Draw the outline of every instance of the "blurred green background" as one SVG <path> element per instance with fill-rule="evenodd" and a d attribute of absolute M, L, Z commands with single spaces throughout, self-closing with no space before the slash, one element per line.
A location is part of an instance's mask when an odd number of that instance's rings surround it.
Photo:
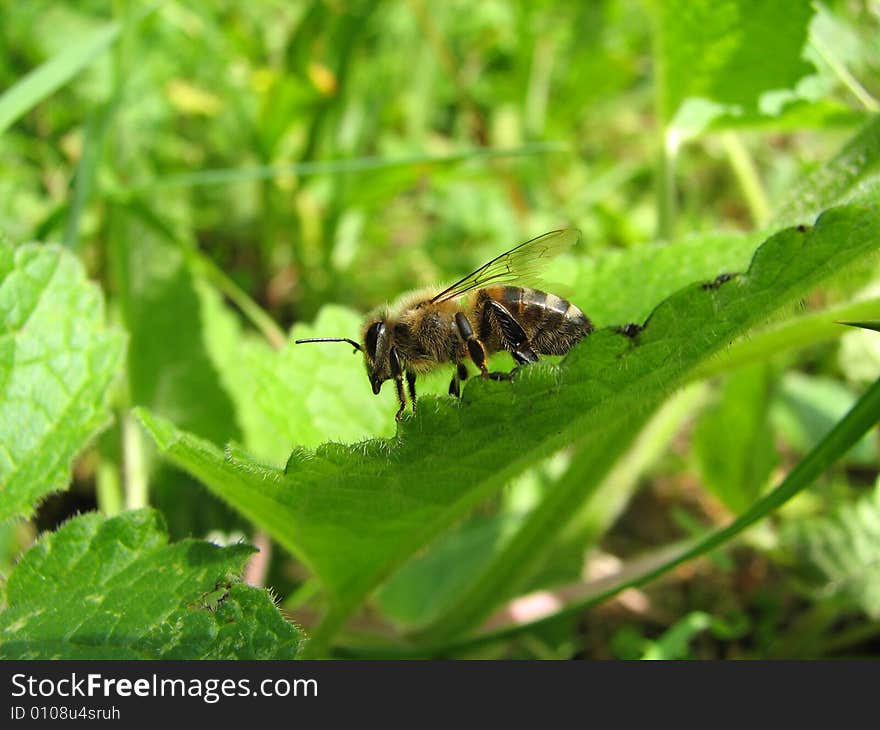
<path fill-rule="evenodd" d="M 376 406 L 382 425 L 369 417 L 313 431 L 265 436 L 242 407 L 233 360 L 281 347 L 292 324 L 312 322 L 328 303 L 364 312 L 408 289 L 457 278 L 508 247 L 552 229 L 573 225 L 583 232 L 579 254 L 596 260 L 599 269 L 625 255 L 619 276 L 652 278 L 653 252 L 700 235 L 728 241 L 733 261 L 785 214 L 786 197 L 880 109 L 880 2 L 732 3 L 745 9 L 731 55 L 676 31 L 679 16 L 717 13 L 710 4 L 627 0 L 539 1 L 316 0 L 312 2 L 30 2 L 0 5 L 0 87 L 8 89 L 48 59 L 60 58 L 49 95 L 21 116 L 0 121 L 0 231 L 11 241 L 59 242 L 77 254 L 105 292 L 111 317 L 129 332 L 128 369 L 116 400 L 118 421 L 77 463 L 73 491 L 46 501 L 32 524 L 5 529 L 5 566 L 34 535 L 79 510 L 154 504 L 162 509 L 175 537 L 220 532 L 254 539 L 253 528 L 182 474 L 158 463 L 126 408 L 143 404 L 216 443 L 243 442 L 267 460 L 283 463 L 283 447 L 394 433 L 387 400 Z M 697 427 L 691 421 L 632 488 L 635 496 L 601 546 L 611 562 L 719 522 L 748 504 L 768 480 L 808 450 L 880 369 L 878 339 L 854 330 L 839 342 L 823 343 L 717 383 Z M 495 655 L 604 657 L 798 655 L 797 626 L 816 640 L 803 653 L 834 652 L 838 627 L 853 633 L 843 649 L 872 654 L 880 633 L 874 604 L 824 602 L 798 582 L 776 582 L 780 570 L 801 564 L 792 545 L 815 547 L 807 538 L 780 549 L 782 529 L 758 533 L 741 552 L 726 553 L 653 589 L 499 647 Z M 797 519 L 861 500 L 877 478 L 877 442 L 865 440 L 821 489 L 790 507 Z M 754 470 L 753 479 L 707 457 L 732 428 L 730 418 L 741 403 L 767 404 L 741 428 L 778 453 L 745 446 L 737 458 Z M 295 610 L 309 601 L 302 567 L 278 549 L 264 579 Z M 368 390 L 358 363 L 347 381 L 324 387 Z M 600 301 L 578 303 L 602 325 L 625 324 L 606 318 Z M 341 348 L 311 356 L 309 367 L 351 356 Z M 352 316 L 325 310 L 325 326 L 352 327 Z M 349 329 L 313 332 L 325 336 L 358 336 Z M 446 372 L 427 391 L 444 392 Z M 132 451 L 147 465 L 130 471 Z"/>

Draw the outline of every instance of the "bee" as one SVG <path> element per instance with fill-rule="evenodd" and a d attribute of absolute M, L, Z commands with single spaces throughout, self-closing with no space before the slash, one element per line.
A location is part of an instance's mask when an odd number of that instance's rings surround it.
<path fill-rule="evenodd" d="M 346 338 L 312 338 L 296 340 L 296 344 L 323 342 L 345 342 L 364 354 L 367 373 L 374 394 L 378 395 L 385 380 L 394 380 L 399 404 L 395 419 L 400 420 L 407 404 L 404 382 L 414 411 L 416 406 L 416 376 L 449 362 L 456 367 L 448 390 L 451 395 L 460 396 L 460 383 L 469 376 L 465 361 L 470 359 L 485 379 L 509 380 L 515 372 L 488 372 L 486 357 L 502 350 L 509 352 L 518 366 L 538 361 L 540 355 L 563 355 L 594 330 L 592 323 L 578 307 L 559 296 L 527 286 L 547 260 L 573 245 L 580 236 L 575 229 L 552 231 L 528 241 L 496 257 L 439 293 L 435 289 L 407 294 L 392 305 L 379 310 L 366 317 L 361 342 Z"/>

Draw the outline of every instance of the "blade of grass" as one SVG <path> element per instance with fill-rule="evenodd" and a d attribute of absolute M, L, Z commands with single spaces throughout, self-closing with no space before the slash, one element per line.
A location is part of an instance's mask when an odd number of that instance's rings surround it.
<path fill-rule="evenodd" d="M 840 321 L 837 323 L 853 327 L 880 331 L 880 320 L 872 320 L 870 321 Z"/>
<path fill-rule="evenodd" d="M 18 119 L 51 94 L 66 83 L 104 51 L 118 38 L 122 28 L 121 24 L 113 22 L 68 47 L 29 73 L 0 97 L 0 135 Z"/>
<path fill-rule="evenodd" d="M 227 184 L 263 180 L 287 175 L 306 176 L 327 174 L 331 175 L 354 172 L 362 172 L 413 165 L 431 165 L 455 163 L 464 161 L 565 152 L 569 151 L 569 146 L 558 142 L 540 142 L 517 147 L 490 149 L 469 149 L 447 154 L 418 154 L 395 158 L 369 157 L 306 162 L 278 165 L 264 165 L 245 168 L 205 170 L 143 181 L 111 192 L 116 195 L 124 195 L 145 190 Z"/>
<path fill-rule="evenodd" d="M 78 250 L 80 220 L 87 204 L 92 195 L 108 132 L 122 96 L 122 88 L 118 85 L 114 90 L 113 95 L 99 111 L 90 115 L 86 122 L 82 155 L 76 168 L 70 205 L 68 209 L 64 233 L 63 244 L 74 251 Z"/>

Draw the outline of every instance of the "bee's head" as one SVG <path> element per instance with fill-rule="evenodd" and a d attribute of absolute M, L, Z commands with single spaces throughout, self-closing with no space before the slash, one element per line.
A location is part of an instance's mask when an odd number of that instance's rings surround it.
<path fill-rule="evenodd" d="M 347 338 L 309 338 L 295 340 L 296 344 L 319 342 L 345 342 L 354 347 L 356 351 L 363 351 L 368 375 L 374 394 L 378 395 L 384 381 L 400 376 L 402 372 L 402 366 L 397 350 L 392 344 L 391 332 L 384 319 L 376 320 L 370 317 L 363 333 L 364 345 Z"/>
<path fill-rule="evenodd" d="M 392 345 L 391 331 L 383 320 L 368 322 L 363 334 L 365 360 L 368 376 L 374 394 L 379 395 L 383 382 L 400 374 L 401 366 L 397 351 Z"/>

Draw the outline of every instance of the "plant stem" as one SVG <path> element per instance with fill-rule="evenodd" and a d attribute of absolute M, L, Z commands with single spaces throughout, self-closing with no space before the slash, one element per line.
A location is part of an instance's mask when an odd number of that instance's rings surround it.
<path fill-rule="evenodd" d="M 846 68 L 823 42 L 814 37 L 809 41 L 819 55 L 827 64 L 844 85 L 862 105 L 868 111 L 875 113 L 880 111 L 880 104 L 860 83 Z"/>
<path fill-rule="evenodd" d="M 119 464 L 103 457 L 98 466 L 96 476 L 96 494 L 98 506 L 101 513 L 108 517 L 116 515 L 123 510 L 123 494 L 119 476 Z"/>
<path fill-rule="evenodd" d="M 770 206 L 754 160 L 752 156 L 739 135 L 734 132 L 725 132 L 719 138 L 745 197 L 754 225 L 759 228 L 765 225 L 769 219 L 771 214 Z"/>
<path fill-rule="evenodd" d="M 122 419 L 125 486 L 125 505 L 127 509 L 136 509 L 148 506 L 148 480 L 142 432 L 129 411 Z"/>
<path fill-rule="evenodd" d="M 275 349 L 281 349 L 287 341 L 287 336 L 272 318 L 243 290 L 236 284 L 234 280 L 209 257 L 199 250 L 192 248 L 184 248 L 185 253 L 206 278 L 221 292 L 231 300 Z"/>
<path fill-rule="evenodd" d="M 674 128 L 668 127 L 661 130 L 661 140 L 659 156 L 657 182 L 658 230 L 657 234 L 659 239 L 666 240 L 674 239 L 676 230 L 677 208 L 675 178 L 675 166 L 680 145 L 680 139 L 678 133 Z"/>

